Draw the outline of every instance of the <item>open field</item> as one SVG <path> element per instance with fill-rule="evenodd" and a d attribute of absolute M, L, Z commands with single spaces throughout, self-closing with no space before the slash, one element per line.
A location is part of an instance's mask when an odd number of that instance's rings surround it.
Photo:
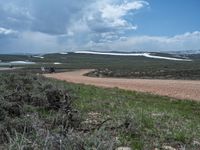
<path fill-rule="evenodd" d="M 44 76 L 62 80 L 64 80 L 69 82 L 86 84 L 98 86 L 103 87 L 108 87 L 112 88 L 117 87 L 123 89 L 135 91 L 145 92 L 166 96 L 182 99 L 187 99 L 200 101 L 200 81 L 179 80 L 158 80 L 138 79 L 127 79 L 107 78 L 94 78 L 86 76 L 82 76 L 85 74 L 92 71 L 93 70 L 76 70 L 78 71 L 67 72 L 65 73 L 47 74 Z"/>
<path fill-rule="evenodd" d="M 0 56 L 0 60 L 7 61 L 25 61 L 36 62 L 36 64 L 13 66 L 22 68 L 13 70 L 7 69 L 0 72 L 0 149 L 18 150 L 19 149 L 42 149 L 79 150 L 96 149 L 100 150 L 115 149 L 118 147 L 130 147 L 134 150 L 166 150 L 170 149 L 177 150 L 200 150 L 200 111 L 199 94 L 200 64 L 199 57 L 196 56 L 191 62 L 174 61 L 153 59 L 141 57 L 102 56 L 98 55 L 74 54 L 71 53 L 67 55 L 55 54 L 44 55 L 44 58 L 37 58 L 29 56 Z M 48 74 L 45 76 L 60 79 L 58 80 L 52 79 L 39 75 L 41 66 L 48 67 L 55 67 L 56 72 L 64 72 L 62 73 Z M 93 71 L 85 76 L 81 75 L 89 72 L 88 71 Z M 90 85 L 74 84 L 75 83 L 91 84 Z M 2 70 L 7 66 L 1 66 Z M 135 78 L 147 78 L 149 79 L 137 79 Z M 170 79 L 180 79 L 178 80 L 168 80 Z M 154 93 L 152 95 L 145 92 Z M 169 79 L 167 80 L 157 80 L 160 79 Z M 135 79 L 124 79 L 126 78 L 133 78 Z"/>
<path fill-rule="evenodd" d="M 40 67 L 43 66 L 47 68 L 51 67 L 55 67 L 57 72 L 61 72 L 66 71 L 72 69 L 98 69 L 94 74 L 89 74 L 92 76 L 118 77 L 129 78 L 139 78 L 170 79 L 175 79 L 200 80 L 200 55 L 188 55 L 187 58 L 194 60 L 187 62 L 183 61 L 179 61 L 156 59 L 148 58 L 140 56 L 113 56 L 103 55 L 81 54 L 70 53 L 65 55 L 59 54 L 47 54 L 42 56 L 45 58 L 36 58 L 31 55 L 0 55 L 0 59 L 2 62 L 17 61 L 26 61 L 26 60 L 37 63 L 33 65 L 17 65 L 25 68 L 21 71 L 37 72 L 41 73 Z M 154 55 L 172 57 L 170 54 L 154 53 Z M 58 62 L 62 64 L 55 65 L 54 62 Z"/>
<path fill-rule="evenodd" d="M 21 149 L 65 149 L 70 150 L 97 149 L 101 150 L 114 149 L 121 146 L 126 146 L 130 147 L 134 150 L 153 150 L 155 149 L 166 150 L 170 148 L 178 150 L 200 150 L 200 102 L 179 100 L 147 94 L 116 89 L 99 88 L 92 86 L 68 83 L 61 81 L 45 78 L 41 76 L 31 74 L 1 73 L 0 78 L 0 149 L 8 149 L 12 150 Z"/>

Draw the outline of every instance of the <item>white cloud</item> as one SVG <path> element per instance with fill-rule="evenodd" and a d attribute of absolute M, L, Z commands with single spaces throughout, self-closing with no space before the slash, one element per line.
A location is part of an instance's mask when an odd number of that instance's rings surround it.
<path fill-rule="evenodd" d="M 102 18 L 107 19 L 111 21 L 117 22 L 118 20 L 122 20 L 119 22 L 123 22 L 126 20 L 120 19 L 124 16 L 128 14 L 127 13 L 130 11 L 137 10 L 142 8 L 146 5 L 148 5 L 148 3 L 144 1 L 136 1 L 132 2 L 127 2 L 120 5 L 118 3 L 117 5 L 113 4 L 102 4 L 102 6 L 100 6 L 100 10 Z"/>
<path fill-rule="evenodd" d="M 129 30 L 134 33 L 134 29 L 135 31 L 137 29 L 137 25 L 127 20 L 127 16 L 133 18 L 131 12 L 134 12 L 145 7 L 150 4 L 144 1 L 132 1 L 134 2 L 122 1 L 120 2 L 112 0 L 102 0 L 95 2 L 91 3 L 86 7 L 82 10 L 82 15 L 77 18 L 78 20 L 71 22 L 67 28 L 67 35 L 72 37 L 75 43 L 78 41 L 78 44 L 87 43 L 90 41 L 93 41 L 98 43 L 107 42 L 111 42 L 121 38 L 119 37 L 124 36 L 124 35 L 127 30 Z M 82 39 L 81 43 L 80 39 Z"/>
<path fill-rule="evenodd" d="M 127 51 L 132 51 L 136 50 L 141 51 L 170 51 L 185 50 L 189 50 L 200 49 L 200 31 L 197 31 L 193 32 L 188 32 L 184 34 L 178 35 L 172 37 L 158 36 L 136 36 L 120 38 L 120 40 L 117 40 L 110 43 L 94 43 L 93 41 L 92 46 L 90 41 L 90 45 L 86 45 L 87 48 L 91 49 L 104 50 Z"/>
<path fill-rule="evenodd" d="M 125 16 L 130 15 L 129 13 L 140 9 L 148 5 L 149 5 L 146 1 L 142 1 L 124 2 L 120 4 L 113 3 L 116 1 L 109 1 L 111 2 L 105 1 L 100 1 L 102 2 L 98 2 L 94 5 L 96 5 L 95 9 L 88 9 L 90 10 L 89 13 L 85 14 L 89 17 L 86 17 L 88 25 L 93 31 L 98 32 L 108 32 L 112 31 L 119 32 L 125 30 L 135 30 L 137 29 L 137 25 L 135 25 L 131 22 L 124 18 Z"/>
<path fill-rule="evenodd" d="M 200 49 L 200 31 L 186 33 L 181 35 L 177 35 L 172 37 L 156 36 L 150 36 L 146 35 L 142 36 L 133 36 L 138 26 L 134 19 L 136 12 L 151 5 L 147 2 L 142 0 L 101 0 L 97 1 L 91 0 L 61 0 L 57 1 L 43 0 L 0 0 L 0 52 L 9 50 L 26 52 L 54 51 L 68 49 L 79 49 L 108 50 L 122 51 L 143 50 L 150 50 L 154 51 L 163 50 L 177 50 Z"/>
<path fill-rule="evenodd" d="M 32 32 L 28 31 L 30 32 L 23 32 L 21 35 L 21 36 L 20 40 L 17 41 L 18 47 L 24 48 L 22 49 L 24 50 L 29 49 L 31 51 L 40 52 L 42 51 L 47 52 L 51 52 L 55 50 L 59 51 L 60 50 L 64 49 L 64 45 L 59 42 L 57 36 L 47 34 L 39 32 Z"/>
<path fill-rule="evenodd" d="M 13 37 L 17 36 L 18 32 L 14 30 L 10 29 L 8 29 L 0 27 L 0 37 Z"/>
<path fill-rule="evenodd" d="M 1 34 L 14 34 L 16 29 L 19 33 L 18 39 L 11 40 L 3 39 L 1 38 L 0 42 L 2 47 L 0 49 L 17 49 L 24 50 L 29 49 L 37 51 L 37 49 L 61 49 L 64 47 L 79 47 L 83 46 L 90 41 L 102 43 L 112 42 L 118 40 L 121 36 L 125 34 L 125 31 L 129 30 L 133 31 L 137 29 L 137 25 L 132 22 L 128 21 L 126 17 L 132 16 L 130 12 L 136 11 L 148 5 L 148 3 L 144 1 L 136 0 L 132 1 L 110 0 L 92 1 L 94 0 L 62 0 L 58 1 L 40 0 L 1 0 L 0 3 L 0 26 L 8 28 L 0 30 Z M 9 45 L 5 44 L 9 42 Z M 13 44 L 13 47 L 10 46 Z"/>

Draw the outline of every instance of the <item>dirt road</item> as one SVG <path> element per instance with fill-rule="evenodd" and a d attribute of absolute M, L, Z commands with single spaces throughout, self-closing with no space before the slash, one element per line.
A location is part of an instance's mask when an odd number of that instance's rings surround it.
<path fill-rule="evenodd" d="M 95 78 L 84 76 L 82 75 L 92 70 L 79 70 L 75 71 L 62 73 L 48 74 L 44 76 L 75 83 L 80 83 L 90 85 L 94 85 L 100 87 L 107 87 L 111 88 L 116 87 L 123 89 L 136 91 L 145 92 L 151 93 L 164 96 L 167 96 L 180 99 L 188 99 L 193 100 L 200 101 L 200 81 L 180 80 L 160 80 L 140 79 L 134 79 L 104 78 Z"/>

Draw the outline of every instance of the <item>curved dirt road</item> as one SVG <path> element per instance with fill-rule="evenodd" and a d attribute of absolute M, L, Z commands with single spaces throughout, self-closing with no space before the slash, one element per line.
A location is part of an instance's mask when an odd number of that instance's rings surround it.
<path fill-rule="evenodd" d="M 200 81 L 180 80 L 160 80 L 140 79 L 131 79 L 111 78 L 96 78 L 84 76 L 82 75 L 92 70 L 85 69 L 84 70 L 80 70 L 69 72 L 61 73 L 49 74 L 45 74 L 46 77 L 48 77 L 75 83 L 80 83 L 90 85 L 94 85 L 100 87 L 108 87 L 110 88 L 117 87 L 121 89 L 131 90 L 135 91 L 146 92 L 164 96 L 167 96 L 180 99 L 188 99 L 193 100 L 200 101 Z"/>

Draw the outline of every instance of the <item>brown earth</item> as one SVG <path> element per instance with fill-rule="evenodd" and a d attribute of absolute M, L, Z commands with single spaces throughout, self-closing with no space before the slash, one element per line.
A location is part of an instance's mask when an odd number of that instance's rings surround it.
<path fill-rule="evenodd" d="M 132 79 L 112 78 L 96 78 L 85 76 L 82 75 L 89 72 L 93 70 L 85 69 L 84 70 L 80 70 L 69 72 L 50 74 L 45 74 L 46 77 L 55 78 L 55 79 L 64 80 L 68 82 L 79 83 L 90 85 L 94 85 L 100 87 L 105 87 L 112 88 L 117 87 L 121 89 L 150 93 L 158 95 L 167 96 L 174 98 L 182 99 L 186 99 L 200 101 L 200 81 L 184 80 L 170 80 L 140 79 Z"/>

